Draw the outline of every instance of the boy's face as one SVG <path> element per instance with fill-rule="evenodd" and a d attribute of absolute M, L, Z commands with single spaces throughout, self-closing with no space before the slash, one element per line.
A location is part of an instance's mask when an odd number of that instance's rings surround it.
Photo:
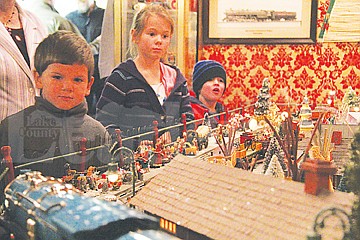
<path fill-rule="evenodd" d="M 225 83 L 223 79 L 219 77 L 216 77 L 211 80 L 205 82 L 202 87 L 200 91 L 200 96 L 210 102 L 217 101 L 221 98 L 224 92 L 225 88 Z"/>
<path fill-rule="evenodd" d="M 48 101 L 56 107 L 63 110 L 68 110 L 73 108 L 83 102 L 85 97 L 90 94 L 91 87 L 94 81 L 93 76 L 89 81 L 88 76 L 88 68 L 84 65 L 72 64 L 74 65 L 66 65 L 58 63 L 53 63 L 48 66 L 40 77 L 36 71 L 34 75 L 37 87 L 42 90 L 42 97 Z"/>

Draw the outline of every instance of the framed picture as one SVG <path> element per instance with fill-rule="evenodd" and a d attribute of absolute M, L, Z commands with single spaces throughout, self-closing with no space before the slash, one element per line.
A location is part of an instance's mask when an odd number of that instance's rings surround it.
<path fill-rule="evenodd" d="M 202 25 L 202 36 L 204 44 L 310 44 L 316 42 L 317 16 L 317 8 L 318 0 L 222 0 L 202 0 L 202 5 L 200 9 Z"/>

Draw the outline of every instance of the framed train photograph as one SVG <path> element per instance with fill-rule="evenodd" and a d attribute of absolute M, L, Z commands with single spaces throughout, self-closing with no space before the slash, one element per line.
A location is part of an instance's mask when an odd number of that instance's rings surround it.
<path fill-rule="evenodd" d="M 225 0 L 202 0 L 199 10 L 201 26 L 202 42 L 205 44 L 311 44 L 316 42 L 317 16 L 317 0 Z"/>

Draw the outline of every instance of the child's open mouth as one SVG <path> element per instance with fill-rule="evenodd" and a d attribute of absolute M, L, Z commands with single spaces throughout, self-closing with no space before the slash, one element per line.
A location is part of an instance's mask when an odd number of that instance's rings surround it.
<path fill-rule="evenodd" d="M 214 88 L 212 91 L 217 94 L 220 93 L 220 89 L 218 88 Z"/>

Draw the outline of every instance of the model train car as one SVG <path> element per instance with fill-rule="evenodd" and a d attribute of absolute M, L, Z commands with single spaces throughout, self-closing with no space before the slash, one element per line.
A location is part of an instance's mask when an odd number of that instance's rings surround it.
<path fill-rule="evenodd" d="M 229 22 L 254 21 L 292 21 L 296 20 L 296 12 L 279 11 L 267 10 L 233 10 L 231 9 L 226 11 L 225 12 L 226 17 L 222 21 Z"/>
<path fill-rule="evenodd" d="M 0 225 L 6 233 L 1 236 L 1 239 L 22 239 L 51 240 L 108 239 L 178 239 L 160 230 L 160 225 L 157 219 L 120 204 L 88 197 L 81 194 L 69 184 L 65 184 L 58 180 L 42 176 L 40 172 L 29 172 L 19 176 L 5 188 L 5 207 L 0 219 Z"/>

